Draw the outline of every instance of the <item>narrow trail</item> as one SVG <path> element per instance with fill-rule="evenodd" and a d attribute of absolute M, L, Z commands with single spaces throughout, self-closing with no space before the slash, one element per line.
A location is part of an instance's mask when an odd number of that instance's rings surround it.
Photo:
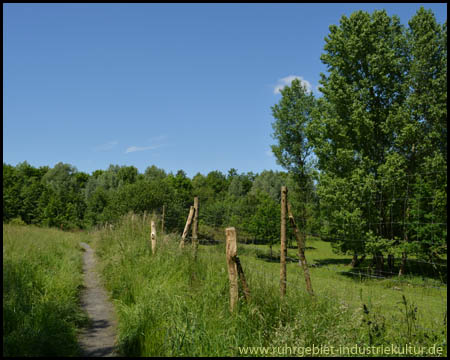
<path fill-rule="evenodd" d="M 87 244 L 83 242 L 79 244 L 85 249 L 83 260 L 84 284 L 85 288 L 82 293 L 81 300 L 82 307 L 88 314 L 91 324 L 88 328 L 83 329 L 79 337 L 79 342 L 83 352 L 83 356 L 90 357 L 109 357 L 118 356 L 115 350 L 115 346 L 117 322 L 113 306 L 109 300 L 107 293 L 101 284 L 99 276 L 95 269 L 96 260 L 93 249 Z"/>

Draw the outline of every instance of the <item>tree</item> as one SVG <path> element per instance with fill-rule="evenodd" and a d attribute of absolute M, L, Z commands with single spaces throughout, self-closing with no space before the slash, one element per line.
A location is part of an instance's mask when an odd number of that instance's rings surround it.
<path fill-rule="evenodd" d="M 405 160 L 411 191 L 411 201 L 407 207 L 410 220 L 404 236 L 404 245 L 415 248 L 417 253 L 426 255 L 430 260 L 446 252 L 447 218 L 446 214 L 447 122 L 447 21 L 442 25 L 438 24 L 432 12 L 421 7 L 414 17 L 409 22 L 409 29 L 408 33 L 409 45 L 408 49 L 411 63 L 407 79 L 410 90 L 405 109 L 409 116 L 407 124 L 407 130 L 396 144 L 399 150 L 410 147 L 414 149 Z"/>
<path fill-rule="evenodd" d="M 291 86 L 287 86 L 281 90 L 282 97 L 279 103 L 272 107 L 272 111 L 275 121 L 272 125 L 274 130 L 273 137 L 277 141 L 277 145 L 272 145 L 272 150 L 279 164 L 289 171 L 294 180 L 295 188 L 296 192 L 290 192 L 290 196 L 296 204 L 295 211 L 299 213 L 300 217 L 300 229 L 303 233 L 307 227 L 308 219 L 309 184 L 311 183 L 311 161 L 312 145 L 307 135 L 308 128 L 313 120 L 313 114 L 317 106 L 317 101 L 312 93 L 297 79 L 292 81 Z M 277 189 L 272 185 L 271 193 L 279 202 L 281 186 L 286 184 L 287 179 L 276 183 Z M 266 175 L 262 174 L 261 180 L 254 180 L 257 188 L 266 176 Z"/>
<path fill-rule="evenodd" d="M 53 190 L 59 194 L 67 193 L 74 189 L 76 184 L 75 175 L 77 171 L 75 167 L 69 164 L 65 164 L 59 161 L 53 168 L 48 170 L 46 174 L 43 176 L 42 180 L 45 185 L 50 186 Z"/>
<path fill-rule="evenodd" d="M 306 132 L 308 125 L 312 120 L 312 113 L 316 105 L 316 100 L 313 94 L 307 90 L 306 86 L 302 85 L 298 78 L 292 81 L 291 86 L 286 86 L 281 92 L 282 98 L 279 103 L 272 107 L 272 115 L 276 119 L 272 126 L 274 130 L 273 136 L 277 141 L 278 145 L 272 145 L 272 150 L 279 164 L 298 177 L 299 181 L 303 182 L 307 176 L 308 170 L 308 158 L 311 153 L 311 147 Z"/>
<path fill-rule="evenodd" d="M 258 203 L 250 220 L 249 227 L 250 233 L 258 240 L 271 245 L 278 242 L 280 238 L 280 204 L 274 200 L 266 193 L 258 190 L 253 196 L 257 199 Z"/>
<path fill-rule="evenodd" d="M 273 148 L 279 162 L 295 176 L 308 167 L 308 155 L 313 149 L 318 171 L 317 193 L 319 197 L 323 236 L 333 239 L 336 250 L 357 254 L 370 252 L 376 256 L 395 247 L 421 253 L 444 251 L 446 228 L 435 225 L 447 222 L 443 209 L 446 180 L 446 88 L 446 25 L 437 24 L 432 13 L 421 8 L 409 23 L 409 28 L 405 28 L 396 16 L 389 17 L 385 11 L 376 11 L 371 14 L 361 11 L 342 17 L 339 26 L 331 25 L 321 59 L 327 67 L 328 74 L 321 74 L 321 91 L 323 96 L 316 100 L 296 83 L 282 91 L 283 98 L 278 106 L 273 108 L 276 119 L 274 136 L 279 144 Z M 433 177 L 422 174 L 440 174 Z"/>
<path fill-rule="evenodd" d="M 86 201 L 87 208 L 86 209 L 86 214 L 85 218 L 88 225 L 92 226 L 102 222 L 106 220 L 103 213 L 105 208 L 107 207 L 110 202 L 108 192 L 102 187 L 98 187 L 89 196 Z"/>
<path fill-rule="evenodd" d="M 42 178 L 42 183 L 47 189 L 42 194 L 40 202 L 40 206 L 43 216 L 43 223 L 49 226 L 62 226 L 67 229 L 83 226 L 83 222 L 86 206 L 83 194 L 84 188 L 89 182 L 89 178 L 87 174 L 78 172 L 74 166 L 60 162 L 54 166 L 54 168 L 48 170 Z"/>
<path fill-rule="evenodd" d="M 158 168 L 154 165 L 150 166 L 146 168 L 144 175 L 145 177 L 146 178 L 150 180 L 155 180 L 160 179 L 160 180 L 164 179 L 167 175 L 165 171 L 162 169 Z"/>
<path fill-rule="evenodd" d="M 35 168 L 26 162 L 16 164 L 16 168 L 10 165 L 4 164 L 3 171 L 3 217 L 4 221 L 8 221 L 14 218 L 20 217 L 25 223 L 30 224 L 38 223 L 40 214 L 38 206 L 40 197 L 45 188 L 41 181 L 42 177 L 47 171 L 48 167 Z"/>
<path fill-rule="evenodd" d="M 210 171 L 206 177 L 206 186 L 212 190 L 215 197 L 225 194 L 225 193 L 228 189 L 228 183 L 226 179 L 226 176 L 219 171 Z"/>
<path fill-rule="evenodd" d="M 136 182 L 138 175 L 138 171 L 136 167 L 132 166 L 121 166 L 117 173 L 117 176 L 119 180 L 119 186 L 127 185 L 128 184 L 132 184 Z"/>
<path fill-rule="evenodd" d="M 251 189 L 253 184 L 252 181 L 248 175 L 244 174 L 236 174 L 231 177 L 229 177 L 229 179 L 228 194 L 237 198 L 245 196 L 250 190 Z"/>
<path fill-rule="evenodd" d="M 281 198 L 281 187 L 286 185 L 287 181 L 287 173 L 269 170 L 263 170 L 255 179 L 252 185 L 250 192 L 251 194 L 255 194 L 258 192 L 263 192 L 269 195 L 275 202 L 280 202 Z"/>
<path fill-rule="evenodd" d="M 3 221 L 9 221 L 19 216 L 21 206 L 20 199 L 20 190 L 19 176 L 15 167 L 14 166 L 3 163 Z"/>

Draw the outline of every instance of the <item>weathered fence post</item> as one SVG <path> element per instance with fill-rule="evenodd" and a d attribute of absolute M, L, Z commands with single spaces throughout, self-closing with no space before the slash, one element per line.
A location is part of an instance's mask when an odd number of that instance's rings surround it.
<path fill-rule="evenodd" d="M 194 256 L 195 258 L 197 254 L 198 242 L 198 210 L 199 206 L 198 202 L 198 198 L 196 195 L 194 198 L 194 215 L 192 229 L 192 239 L 194 251 Z"/>
<path fill-rule="evenodd" d="M 185 239 L 187 235 L 191 224 L 195 209 L 194 210 L 194 206 L 191 206 L 190 209 L 187 221 L 183 232 L 182 237 L 180 244 L 180 248 L 183 248 L 185 243 Z"/>
<path fill-rule="evenodd" d="M 155 254 L 156 250 L 156 228 L 154 220 L 152 220 L 151 223 L 151 240 L 152 254 Z"/>
<path fill-rule="evenodd" d="M 246 301 L 250 301 L 250 291 L 246 281 L 244 272 L 239 259 L 237 255 L 237 240 L 236 231 L 234 227 L 230 227 L 225 229 L 226 235 L 226 254 L 228 269 L 230 284 L 230 309 L 232 312 L 238 299 L 239 292 L 238 281 L 238 276 L 240 280 Z"/>
<path fill-rule="evenodd" d="M 287 277 L 286 272 L 286 257 L 287 253 L 286 244 L 286 216 L 287 194 L 287 190 L 286 186 L 282 186 L 281 191 L 281 229 L 280 240 L 281 244 L 280 251 L 280 286 L 281 296 L 284 296 L 286 293 L 286 281 Z"/>
<path fill-rule="evenodd" d="M 164 231 L 164 225 L 165 209 L 165 205 L 163 204 L 162 212 L 161 223 L 161 235 Z"/>
<path fill-rule="evenodd" d="M 237 265 L 235 259 L 237 253 L 236 232 L 234 227 L 230 227 L 225 229 L 226 235 L 226 255 L 230 285 L 230 310 L 233 311 L 236 303 L 238 300 L 238 288 L 237 269 Z"/>
<path fill-rule="evenodd" d="M 289 202 L 287 204 L 288 209 L 288 213 L 289 219 L 294 231 L 297 240 L 298 246 L 299 257 L 304 273 L 306 285 L 307 290 L 309 294 L 314 295 L 313 293 L 310 276 L 306 258 L 304 253 L 305 247 L 305 242 L 302 234 L 300 234 L 295 222 L 291 209 Z"/>
<path fill-rule="evenodd" d="M 250 291 L 249 289 L 246 281 L 244 272 L 240 262 L 240 260 L 237 255 L 236 255 L 234 259 L 236 263 L 238 275 L 241 282 L 241 283 L 245 298 L 246 298 L 247 302 L 250 301 Z"/>

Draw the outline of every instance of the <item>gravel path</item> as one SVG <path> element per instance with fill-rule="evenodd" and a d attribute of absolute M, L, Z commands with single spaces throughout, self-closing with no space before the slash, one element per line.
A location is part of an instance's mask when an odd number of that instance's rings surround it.
<path fill-rule="evenodd" d="M 95 269 L 96 260 L 93 249 L 87 244 L 83 242 L 79 244 L 85 249 L 84 256 L 83 270 L 85 278 L 84 283 L 85 288 L 82 293 L 81 300 L 82 307 L 88 314 L 92 324 L 87 328 L 83 329 L 79 337 L 79 342 L 83 351 L 83 355 L 87 357 L 106 357 L 119 356 L 115 351 L 115 346 L 117 322 L 113 306 L 109 300 L 107 293 L 101 284 L 99 277 Z"/>

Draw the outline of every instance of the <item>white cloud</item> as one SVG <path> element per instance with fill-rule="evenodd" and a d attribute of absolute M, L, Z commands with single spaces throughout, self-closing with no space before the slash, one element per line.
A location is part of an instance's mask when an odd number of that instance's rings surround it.
<path fill-rule="evenodd" d="M 149 139 L 149 141 L 150 145 L 144 146 L 130 146 L 126 149 L 125 153 L 137 152 L 140 151 L 152 150 L 168 145 L 164 143 L 163 144 L 163 140 L 167 139 L 167 136 L 163 135 L 153 137 Z"/>
<path fill-rule="evenodd" d="M 286 86 L 290 86 L 293 80 L 298 79 L 302 85 L 306 87 L 306 89 L 310 92 L 312 92 L 312 86 L 310 82 L 304 79 L 300 76 L 294 75 L 289 75 L 289 76 L 282 78 L 278 80 L 278 84 L 274 87 L 274 94 L 280 93 L 280 89 L 281 90 Z"/>
<path fill-rule="evenodd" d="M 151 150 L 161 147 L 163 145 L 152 145 L 150 146 L 139 147 L 135 146 L 131 146 L 126 149 L 125 153 L 128 153 L 140 151 Z"/>
<path fill-rule="evenodd" d="M 152 142 L 156 142 L 161 141 L 166 139 L 168 137 L 165 135 L 161 135 L 159 136 L 153 137 L 149 139 L 151 143 Z"/>
<path fill-rule="evenodd" d="M 120 143 L 117 141 L 110 141 L 110 142 L 100 145 L 96 147 L 95 146 L 95 150 L 100 151 L 105 151 L 110 150 Z"/>

